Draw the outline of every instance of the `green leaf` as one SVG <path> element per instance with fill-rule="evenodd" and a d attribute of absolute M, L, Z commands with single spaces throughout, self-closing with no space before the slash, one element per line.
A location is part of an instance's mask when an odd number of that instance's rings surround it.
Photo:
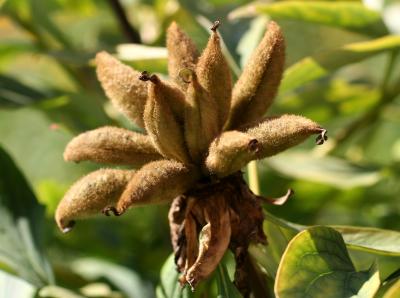
<path fill-rule="evenodd" d="M 328 1 L 314 1 L 310 2 L 300 1 L 282 1 L 284 2 L 266 3 L 258 3 L 239 8 L 230 13 L 229 18 L 233 19 L 243 17 L 252 17 L 261 14 L 266 14 L 272 18 L 307 22 L 316 24 L 336 27 L 360 33 L 376 36 L 381 36 L 388 33 L 386 28 L 378 12 L 369 9 L 361 3 L 342 1 L 326 2 Z"/>
<path fill-rule="evenodd" d="M 334 298 L 353 297 L 372 298 L 378 289 L 380 284 L 378 272 L 372 267 L 371 270 L 356 272 L 355 268 L 350 258 L 343 240 L 340 233 L 329 227 L 313 227 L 301 232 L 291 240 L 283 256 L 279 267 L 275 284 L 275 292 L 278 298 L 314 297 Z"/>
<path fill-rule="evenodd" d="M 133 271 L 125 267 L 114 264 L 103 260 L 92 258 L 83 258 L 77 260 L 72 263 L 72 270 L 86 279 L 92 281 L 104 278 L 127 296 L 127 297 L 132 298 L 140 297 L 147 298 L 153 297 L 153 291 L 151 285 L 141 280 L 141 278 Z"/>
<path fill-rule="evenodd" d="M 320 157 L 311 155 L 305 152 L 292 150 L 292 151 L 283 153 L 263 161 L 277 171 L 290 177 L 328 184 L 342 189 L 346 189 L 359 186 L 369 186 L 374 184 L 381 179 L 381 174 L 375 169 L 366 168 L 354 165 L 345 160 L 336 157 L 326 156 Z"/>
<path fill-rule="evenodd" d="M 162 47 L 154 47 L 136 44 L 122 44 L 117 46 L 117 58 L 123 61 L 132 66 L 139 71 L 145 70 L 149 72 L 167 73 L 167 52 L 166 48 Z"/>
<path fill-rule="evenodd" d="M 161 270 L 160 282 L 156 290 L 156 294 L 157 298 L 187 298 L 194 297 L 194 294 L 190 291 L 188 285 L 182 288 L 179 283 L 179 279 L 180 273 L 176 270 L 176 266 L 174 262 L 174 257 L 172 254 L 167 260 L 163 266 Z"/>
<path fill-rule="evenodd" d="M 39 287 L 53 282 L 53 274 L 48 262 L 43 252 L 41 240 L 43 233 L 42 227 L 44 214 L 43 206 L 39 205 L 33 193 L 25 179 L 8 154 L 0 147 L 0 166 L 1 170 L 0 175 L 0 241 L 1 245 L 0 252 L 0 262 L 5 264 L 15 272 L 19 276 L 31 283 Z"/>
<path fill-rule="evenodd" d="M 384 298 L 396 298 L 400 297 L 400 279 L 399 279 L 387 290 L 383 297 Z"/>
<path fill-rule="evenodd" d="M 19 106 L 29 104 L 39 100 L 41 100 L 52 97 L 54 96 L 35 89 L 22 83 L 14 78 L 3 75 L 0 75 L 0 105 L 11 106 Z"/>
<path fill-rule="evenodd" d="M 38 292 L 39 297 L 48 298 L 86 298 L 68 289 L 59 286 L 51 285 L 49 286 L 44 287 Z"/>
<path fill-rule="evenodd" d="M 239 292 L 230 279 L 226 268 L 225 265 L 224 265 L 220 263 L 217 268 L 217 280 L 218 298 L 238 298 L 242 297 Z"/>
<path fill-rule="evenodd" d="M 335 50 L 325 51 L 312 56 L 307 57 L 294 64 L 285 71 L 281 86 L 280 87 L 280 92 L 286 92 L 302 86 L 309 82 L 320 78 L 327 75 L 332 72 L 345 65 L 357 62 L 383 52 L 388 51 L 395 50 L 400 48 L 400 36 L 389 36 L 391 35 L 368 41 L 359 42 L 348 44 Z"/>
<path fill-rule="evenodd" d="M 347 245 L 354 249 L 358 249 L 373 253 L 387 255 L 400 256 L 400 232 L 396 231 L 380 229 L 376 228 L 364 227 L 342 226 L 330 226 L 339 232 L 340 232 L 344 239 Z"/>
<path fill-rule="evenodd" d="M 1 271 L 0 272 L 0 298 L 8 298 L 12 297 L 25 298 L 33 298 L 37 289 L 34 286 L 27 282 L 21 279 Z"/>
<path fill-rule="evenodd" d="M 269 276 L 275 278 L 281 258 L 290 240 L 297 234 L 299 230 L 291 227 L 287 226 L 285 221 L 279 219 L 268 213 L 265 213 L 265 219 L 263 225 L 263 231 L 267 237 L 268 243 L 267 245 L 252 245 L 249 247 L 249 251 L 252 257 L 268 272 Z"/>

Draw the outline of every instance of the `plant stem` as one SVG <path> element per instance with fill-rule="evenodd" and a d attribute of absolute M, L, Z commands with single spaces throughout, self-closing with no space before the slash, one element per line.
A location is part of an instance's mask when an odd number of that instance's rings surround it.
<path fill-rule="evenodd" d="M 254 194 L 259 195 L 260 195 L 260 190 L 258 173 L 257 162 L 255 159 L 248 164 L 248 173 L 249 187 Z"/>
<path fill-rule="evenodd" d="M 108 1 L 125 35 L 128 40 L 133 43 L 141 43 L 141 38 L 138 32 L 130 23 L 124 10 L 124 9 L 119 1 L 120 0 L 110 0 Z"/>
<path fill-rule="evenodd" d="M 393 90 L 389 90 L 388 86 L 389 80 L 393 72 L 394 68 L 395 61 L 399 52 L 398 50 L 391 52 L 386 66 L 383 79 L 380 87 L 381 95 L 378 101 L 364 114 L 359 118 L 354 121 L 349 125 L 338 132 L 334 140 L 332 140 L 333 145 L 328 148 L 323 154 L 327 154 L 336 149 L 339 144 L 347 140 L 357 132 L 358 130 L 368 126 L 376 121 L 384 108 L 390 103 L 397 97 L 399 91 L 396 84 Z"/>

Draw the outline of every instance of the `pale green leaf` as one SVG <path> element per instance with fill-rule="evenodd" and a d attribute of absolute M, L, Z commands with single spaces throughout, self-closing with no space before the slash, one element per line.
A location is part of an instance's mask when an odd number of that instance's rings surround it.
<path fill-rule="evenodd" d="M 280 92 L 284 92 L 295 89 L 306 84 L 307 83 L 325 76 L 343 66 L 363 60 L 377 54 L 387 51 L 395 50 L 400 48 L 400 36 L 394 36 L 391 35 L 368 41 L 359 42 L 348 44 L 340 48 L 328 51 L 321 52 L 312 56 L 307 57 L 303 59 L 286 69 L 280 88 Z"/>
<path fill-rule="evenodd" d="M 14 273 L 34 285 L 39 287 L 53 282 L 53 274 L 43 250 L 42 244 L 44 208 L 37 202 L 36 198 L 25 179 L 8 154 L 0 147 L 0 237 L 0 262 L 5 264 Z"/>
<path fill-rule="evenodd" d="M 218 298 L 240 298 L 241 296 L 237 289 L 234 285 L 230 279 L 226 268 L 224 264 L 219 264 L 217 268 L 217 280 Z"/>
<path fill-rule="evenodd" d="M 291 20 L 307 22 L 316 24 L 336 27 L 357 32 L 375 36 L 381 36 L 387 34 L 387 30 L 383 22 L 379 13 L 367 8 L 361 3 L 345 1 L 336 1 L 332 2 L 322 1 L 281 1 L 283 2 L 265 3 L 257 3 L 236 9 L 228 16 L 231 18 L 248 17 L 261 14 L 265 14 L 275 19 Z"/>
<path fill-rule="evenodd" d="M 0 270 L 0 298 L 8 298 L 12 297 L 25 298 L 33 298 L 37 289 L 32 285 L 24 280 L 8 274 Z"/>
<path fill-rule="evenodd" d="M 148 298 L 152 297 L 152 289 L 151 285 L 145 282 L 133 271 L 129 269 L 100 259 L 90 258 L 82 258 L 71 263 L 72 270 L 86 279 L 93 281 L 103 278 L 107 280 L 128 297 L 133 298 L 139 297 Z"/>
<path fill-rule="evenodd" d="M 49 286 L 43 287 L 39 292 L 39 297 L 48 298 L 85 298 L 85 297 L 74 292 L 70 290 L 59 286 L 51 285 Z"/>
<path fill-rule="evenodd" d="M 325 227 L 313 227 L 301 232 L 292 239 L 284 252 L 278 271 L 275 284 L 275 292 L 278 298 L 284 298 L 309 297 L 340 298 L 347 297 L 372 298 L 378 289 L 379 285 L 379 277 L 377 272 L 373 269 L 366 271 L 357 272 L 351 260 L 342 237 L 340 233 L 331 228 Z"/>
<path fill-rule="evenodd" d="M 375 228 L 366 227 L 338 226 L 330 226 L 342 234 L 343 238 L 347 245 L 354 249 L 358 249 L 373 252 L 371 253 L 390 255 L 396 256 L 400 256 L 400 232 L 398 231 L 387 230 Z"/>
<path fill-rule="evenodd" d="M 157 298 L 189 298 L 195 296 L 190 290 L 188 286 L 182 288 L 179 283 L 179 279 L 180 273 L 176 270 L 176 266 L 174 262 L 174 257 L 175 256 L 171 255 L 164 264 L 161 270 L 160 281 L 159 285 L 157 286 L 156 293 Z"/>
<path fill-rule="evenodd" d="M 379 172 L 375 169 L 366 168 L 354 165 L 345 160 L 336 157 L 326 156 L 320 157 L 311 155 L 305 152 L 292 150 L 292 151 L 283 153 L 263 161 L 277 171 L 290 177 L 328 184 L 343 189 L 361 186 L 369 186 L 374 184 L 380 180 L 381 176 Z"/>

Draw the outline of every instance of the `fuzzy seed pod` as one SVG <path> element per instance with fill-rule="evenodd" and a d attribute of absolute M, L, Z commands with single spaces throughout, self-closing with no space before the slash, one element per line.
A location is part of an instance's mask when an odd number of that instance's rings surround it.
<path fill-rule="evenodd" d="M 293 115 L 283 115 L 281 116 L 268 118 L 262 121 L 257 125 L 251 128 L 247 129 L 246 133 L 260 142 L 261 147 L 258 153 L 259 158 L 263 158 L 274 155 L 298 144 L 302 142 L 310 136 L 314 134 L 321 134 L 324 130 L 316 123 L 311 120 L 301 116 Z"/>
<path fill-rule="evenodd" d="M 243 72 L 233 88 L 232 97 L 232 107 L 229 122 L 226 126 L 232 127 L 236 127 L 258 119 L 264 115 L 275 97 L 281 80 L 284 66 L 285 54 L 285 43 L 283 34 L 280 28 L 275 22 L 271 21 L 265 34 L 262 40 L 250 58 Z"/>
<path fill-rule="evenodd" d="M 170 83 L 168 83 L 160 79 L 156 76 L 152 76 L 152 85 L 154 85 L 149 88 L 154 88 L 156 93 L 163 95 L 163 99 L 167 104 L 172 112 L 174 116 L 179 123 L 183 123 L 184 119 L 185 107 L 186 104 L 185 99 L 185 94 L 176 86 Z"/>
<path fill-rule="evenodd" d="M 198 282 L 208 277 L 216 268 L 228 247 L 231 235 L 231 229 L 229 211 L 226 202 L 221 194 L 213 195 L 212 204 L 209 203 L 204 206 L 205 210 L 205 219 L 207 223 L 200 232 L 199 239 L 199 253 L 195 263 L 193 265 L 187 272 L 186 276 L 186 280 L 191 286 L 193 290 Z"/>
<path fill-rule="evenodd" d="M 167 34 L 166 43 L 168 51 L 168 71 L 171 78 L 184 90 L 187 88 L 187 84 L 180 78 L 179 74 L 182 69 L 194 69 L 198 59 L 199 55 L 195 45 L 191 39 L 180 29 L 176 22 L 172 22 L 167 30 Z"/>
<path fill-rule="evenodd" d="M 237 131 L 228 131 L 223 133 L 211 143 L 208 155 L 206 161 L 206 168 L 210 173 L 218 176 L 219 177 L 224 177 L 238 171 L 250 161 L 257 158 L 258 153 L 261 149 L 257 138 L 245 133 Z"/>
<path fill-rule="evenodd" d="M 222 53 L 220 43 L 220 38 L 217 32 L 213 31 L 207 45 L 199 59 L 196 69 L 196 73 L 198 77 L 198 81 L 216 102 L 218 107 L 219 127 L 222 128 L 226 121 L 228 116 L 231 104 L 232 81 L 229 67 Z"/>
<path fill-rule="evenodd" d="M 184 139 L 183 128 L 174 116 L 166 100 L 165 96 L 158 87 L 158 78 L 152 75 L 153 81 L 149 83 L 149 95 L 144 114 L 145 127 L 155 146 L 164 157 L 173 159 L 188 164 L 189 160 L 188 153 L 186 148 Z"/>
<path fill-rule="evenodd" d="M 128 66 L 123 64 L 106 52 L 102 51 L 96 55 L 97 72 L 97 76 L 108 98 L 110 98 L 114 106 L 120 110 L 125 116 L 139 126 L 144 128 L 143 115 L 147 97 L 147 87 L 145 83 L 139 80 L 140 73 Z"/>
<path fill-rule="evenodd" d="M 80 134 L 69 142 L 64 152 L 64 160 L 78 162 L 88 160 L 95 162 L 116 164 L 123 165 L 130 165 L 139 167 L 151 161 L 163 158 L 157 151 L 152 142 L 149 136 L 144 135 L 124 129 L 115 127 L 103 127 Z"/>
<path fill-rule="evenodd" d="M 102 169 L 91 173 L 77 181 L 68 191 L 60 202 L 57 208 L 55 217 L 58 227 L 65 233 L 72 229 L 75 219 L 83 218 L 89 216 L 100 214 L 103 208 L 114 205 L 120 197 L 127 184 L 134 175 L 134 171 L 111 169 Z"/>
<path fill-rule="evenodd" d="M 195 162 L 200 162 L 202 161 L 210 143 L 218 134 L 219 127 L 218 122 L 217 105 L 215 101 L 200 85 L 195 74 L 193 73 L 191 80 L 186 93 L 187 105 L 186 105 L 184 126 L 186 143 L 190 154 L 192 158 Z"/>
<path fill-rule="evenodd" d="M 134 176 L 127 186 L 117 205 L 116 211 L 120 214 L 124 213 L 129 207 L 133 205 L 137 206 L 140 205 L 155 204 L 165 202 L 169 202 L 189 189 L 195 182 L 198 177 L 198 175 L 194 169 L 188 167 L 181 163 L 170 160 L 161 160 L 149 163 L 141 168 Z"/>

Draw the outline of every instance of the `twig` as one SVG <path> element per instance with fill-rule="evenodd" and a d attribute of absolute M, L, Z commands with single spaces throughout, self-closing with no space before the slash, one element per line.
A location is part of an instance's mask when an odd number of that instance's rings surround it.
<path fill-rule="evenodd" d="M 389 90 L 388 85 L 390 77 L 393 71 L 394 63 L 400 51 L 392 51 L 390 55 L 385 71 L 381 86 L 381 95 L 378 101 L 363 115 L 358 119 L 353 122 L 348 126 L 339 131 L 333 141 L 335 143 L 323 154 L 327 154 L 332 151 L 336 149 L 337 145 L 349 139 L 356 132 L 360 129 L 368 126 L 376 121 L 379 117 L 383 109 L 396 98 L 400 90 L 397 90 L 396 86 L 391 90 Z"/>
<path fill-rule="evenodd" d="M 141 39 L 139 34 L 137 30 L 132 26 L 128 20 L 124 10 L 119 0 L 110 0 L 108 1 L 117 19 L 126 37 L 130 42 L 135 43 L 141 43 Z"/>

